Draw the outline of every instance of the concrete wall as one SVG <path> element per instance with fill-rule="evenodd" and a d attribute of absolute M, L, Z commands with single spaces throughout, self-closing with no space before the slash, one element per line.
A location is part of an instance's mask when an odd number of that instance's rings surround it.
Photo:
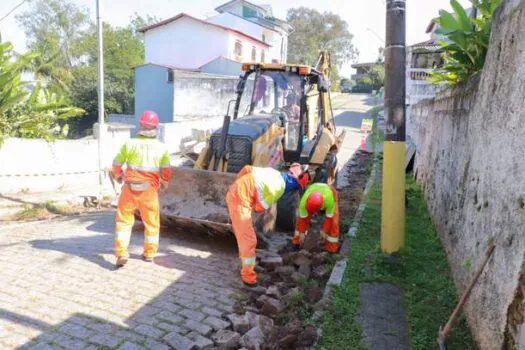
<path fill-rule="evenodd" d="M 239 79 L 238 76 L 226 76 L 212 75 L 200 73 L 193 73 L 175 72 L 175 112 L 175 122 L 225 116 L 227 109 L 228 101 L 236 97 L 235 90 Z"/>
<path fill-rule="evenodd" d="M 168 82 L 168 76 L 170 69 L 152 64 L 146 64 L 135 68 L 135 125 L 137 125 L 140 113 L 145 110 L 152 110 L 158 113 L 161 123 L 166 123 L 173 122 L 174 110 L 174 87 L 173 83 Z"/>
<path fill-rule="evenodd" d="M 145 33 L 145 62 L 158 64 L 169 65 L 179 68 L 190 69 L 194 69 L 203 65 L 219 56 L 229 57 L 229 32 L 211 25 L 207 25 L 188 17 L 184 17 L 176 21 L 163 26 L 152 29 Z"/>
<path fill-rule="evenodd" d="M 18 192 L 26 189 L 32 192 L 78 189 L 82 189 L 88 192 L 99 185 L 98 166 L 98 143 L 97 139 L 83 140 L 60 140 L 49 142 L 39 139 L 29 139 L 7 138 L 0 148 L 0 193 L 4 194 Z M 129 137 L 129 128 L 106 133 L 105 141 L 102 146 L 102 152 L 103 167 L 110 167 L 113 159 L 120 147 Z M 90 195 L 98 195 L 96 191 L 91 191 Z"/>
<path fill-rule="evenodd" d="M 228 59 L 221 57 L 216 59 L 201 67 L 200 70 L 205 73 L 213 74 L 228 75 L 239 77 L 242 73 L 242 64 L 238 62 Z"/>
<path fill-rule="evenodd" d="M 466 305 L 467 318 L 480 349 L 525 349 L 525 328 L 523 324 L 525 280 L 525 160 L 523 153 L 525 146 L 525 110 L 522 105 L 525 98 L 525 0 L 506 0 L 496 13 L 488 57 L 482 75 L 463 86 L 440 93 L 437 98 L 411 106 L 411 136 L 417 147 L 415 170 L 418 181 L 422 184 L 431 214 L 447 253 L 457 287 L 462 292 L 469 282 L 475 269 L 481 264 L 488 245 L 494 241 L 496 250 Z"/>

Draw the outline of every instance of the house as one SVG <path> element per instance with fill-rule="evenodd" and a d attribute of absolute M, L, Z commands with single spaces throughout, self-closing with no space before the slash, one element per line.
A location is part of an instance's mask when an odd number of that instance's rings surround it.
<path fill-rule="evenodd" d="M 139 30 L 144 33 L 145 51 L 145 62 L 148 63 L 169 66 L 184 69 L 196 70 L 220 58 L 224 58 L 238 62 L 238 73 L 240 73 L 240 64 L 244 61 L 267 61 L 270 44 L 248 34 L 232 28 L 198 19 L 185 13 L 183 13 Z"/>
<path fill-rule="evenodd" d="M 377 62 L 370 62 L 366 63 L 362 63 L 352 64 L 351 67 L 355 69 L 356 69 L 356 73 L 351 76 L 351 79 L 357 82 L 362 78 L 367 75 L 368 75 L 372 68 L 378 64 Z"/>
<path fill-rule="evenodd" d="M 270 45 L 267 62 L 276 63 L 287 63 L 288 40 L 288 36 L 292 29 L 290 24 L 273 16 L 272 10 L 269 5 L 256 5 L 247 1 L 241 0 L 233 0 L 214 9 L 220 14 L 207 19 L 208 22 L 219 24 L 228 27 L 236 29 L 257 38 Z"/>
<path fill-rule="evenodd" d="M 198 70 L 202 68 L 207 73 L 234 75 L 241 74 L 241 62 L 285 63 L 287 59 L 288 35 L 291 29 L 290 25 L 283 21 L 273 17 L 271 7 L 266 5 L 261 6 L 242 0 L 234 0 L 215 8 L 218 14 L 205 20 L 199 19 L 188 14 L 182 13 L 157 23 L 141 28 L 140 32 L 144 33 L 145 51 L 145 63 L 164 65 L 185 69 Z"/>

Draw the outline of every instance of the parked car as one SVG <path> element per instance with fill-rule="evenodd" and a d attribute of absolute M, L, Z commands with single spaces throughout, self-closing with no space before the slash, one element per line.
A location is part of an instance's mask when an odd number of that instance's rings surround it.
<path fill-rule="evenodd" d="M 358 84 L 353 87 L 352 86 L 351 92 L 354 93 L 372 93 L 373 89 L 373 86 L 368 84 Z"/>
<path fill-rule="evenodd" d="M 341 88 L 341 93 L 351 93 L 352 91 L 352 87 L 347 85 L 343 86 Z"/>

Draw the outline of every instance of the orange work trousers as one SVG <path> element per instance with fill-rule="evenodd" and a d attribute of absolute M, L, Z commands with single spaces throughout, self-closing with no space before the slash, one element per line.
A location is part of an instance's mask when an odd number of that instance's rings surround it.
<path fill-rule="evenodd" d="M 143 191 L 134 191 L 130 189 L 128 185 L 124 185 L 119 199 L 116 217 L 115 238 L 115 255 L 118 257 L 129 257 L 128 251 L 134 219 L 135 210 L 138 209 L 145 227 L 144 234 L 144 256 L 148 258 L 152 258 L 156 255 L 159 244 L 159 230 L 160 226 L 159 207 L 159 200 L 158 193 L 155 187 L 151 186 Z"/>
<path fill-rule="evenodd" d="M 261 212 L 265 210 L 258 202 L 254 178 L 250 171 L 252 167 L 245 167 L 239 174 L 236 181 L 231 186 L 226 196 L 226 199 L 234 233 L 237 241 L 241 263 L 241 279 L 248 284 L 254 284 L 258 281 L 255 270 L 256 258 L 256 251 L 257 239 L 252 220 L 252 212 Z"/>
<path fill-rule="evenodd" d="M 320 234 L 322 239 L 324 239 L 324 244 L 326 251 L 333 253 L 337 252 L 339 248 L 339 212 L 337 191 L 332 187 L 332 191 L 334 196 L 335 206 L 334 215 L 331 217 L 326 217 Z M 311 213 L 305 218 L 298 218 L 297 220 L 295 233 L 292 239 L 292 243 L 295 245 L 300 245 L 305 236 L 310 225 L 311 217 Z"/>

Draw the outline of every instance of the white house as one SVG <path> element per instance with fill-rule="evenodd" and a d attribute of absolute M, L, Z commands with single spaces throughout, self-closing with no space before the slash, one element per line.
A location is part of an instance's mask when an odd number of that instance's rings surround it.
<path fill-rule="evenodd" d="M 145 62 L 154 64 L 165 65 L 183 69 L 197 69 L 220 57 L 239 62 L 256 60 L 259 61 L 266 61 L 270 45 L 257 38 L 235 29 L 198 19 L 187 14 L 182 13 L 176 16 L 152 25 L 140 29 L 145 35 Z"/>
<path fill-rule="evenodd" d="M 274 17 L 270 5 L 257 5 L 244 0 L 233 0 L 214 9 L 220 14 L 209 18 L 206 21 L 234 28 L 248 34 L 270 44 L 269 52 L 267 60 L 270 62 L 283 63 L 287 63 L 288 36 L 292 28 L 288 23 Z"/>
<path fill-rule="evenodd" d="M 234 0 L 216 8 L 218 14 L 204 20 L 183 13 L 140 29 L 145 34 L 145 63 L 164 65 L 184 69 L 200 70 L 209 73 L 236 75 L 240 72 L 241 62 L 287 63 L 288 35 L 292 27 L 284 21 L 274 18 L 270 6 L 259 6 L 243 0 Z"/>

